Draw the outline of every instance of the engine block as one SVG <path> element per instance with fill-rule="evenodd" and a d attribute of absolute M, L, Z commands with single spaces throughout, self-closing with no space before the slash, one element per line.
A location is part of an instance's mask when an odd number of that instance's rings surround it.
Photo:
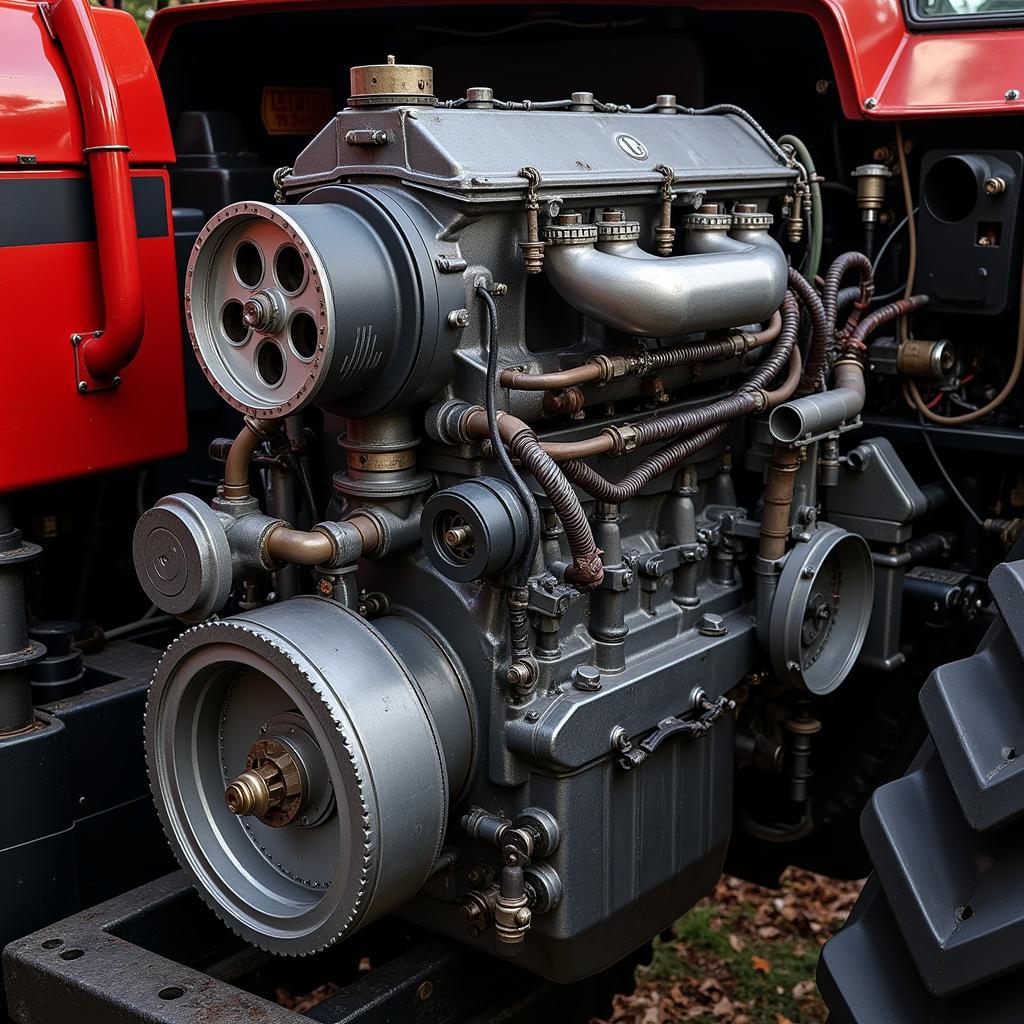
<path fill-rule="evenodd" d="M 854 469 L 838 460 L 839 434 L 857 425 L 864 380 L 855 345 L 816 337 L 801 355 L 794 278 L 773 232 L 774 215 L 802 189 L 798 164 L 743 111 L 729 106 L 693 111 L 665 95 L 640 112 L 575 93 L 567 102 L 504 103 L 482 88 L 443 104 L 433 98 L 430 68 L 391 64 L 353 69 L 351 102 L 277 178 L 278 204 L 234 203 L 203 228 L 187 268 L 186 317 L 196 355 L 215 390 L 246 417 L 212 507 L 187 493 L 166 498 L 141 517 L 134 540 L 137 572 L 153 602 L 195 625 L 169 647 L 154 678 L 147 720 L 148 759 L 159 811 L 174 851 L 210 906 L 245 939 L 277 953 L 310 954 L 388 912 L 519 961 L 563 983 L 600 971 L 663 929 L 715 885 L 733 826 L 733 770 L 737 748 L 787 774 L 794 808 L 805 806 L 808 744 L 816 725 L 805 700 L 842 684 L 867 635 L 873 596 L 872 557 L 861 535 L 819 517 L 820 496 Z M 340 434 L 328 511 L 300 530 L 281 459 L 302 423 L 316 423 L 320 435 Z M 913 486 L 891 448 L 872 441 L 855 469 L 883 493 Z M 760 682 L 797 708 L 777 730 L 754 731 Z M 270 477 L 265 510 L 250 487 L 254 452 Z"/>

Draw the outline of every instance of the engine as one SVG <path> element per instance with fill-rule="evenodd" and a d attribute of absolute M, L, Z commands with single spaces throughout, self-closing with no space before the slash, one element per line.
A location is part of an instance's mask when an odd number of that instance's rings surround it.
<path fill-rule="evenodd" d="M 226 467 L 213 505 L 185 492 L 164 498 L 140 518 L 134 540 L 135 567 L 151 601 L 193 625 L 167 648 L 150 689 L 146 755 L 159 812 L 175 854 L 208 904 L 243 938 L 270 951 L 304 956 L 391 912 L 563 982 L 596 973 L 665 928 L 717 881 L 734 826 L 736 754 L 765 780 L 747 825 L 767 838 L 806 832 L 818 703 L 843 685 L 859 655 L 880 665 L 898 656 L 898 609 L 878 603 L 901 588 L 910 523 L 930 506 L 887 440 L 844 437 L 860 426 L 867 335 L 925 300 L 914 297 L 867 315 L 871 264 L 856 252 L 838 258 L 819 293 L 791 267 L 778 238 L 803 224 L 810 176 L 795 154 L 738 107 L 684 108 L 667 94 L 640 110 L 602 102 L 582 91 L 561 102 L 504 102 L 481 86 L 455 102 L 435 99 L 430 68 L 392 63 L 352 68 L 350 103 L 276 179 L 277 203 L 234 202 L 202 228 L 187 267 L 186 320 L 196 357 L 215 391 L 245 418 L 237 439 L 212 446 Z M 308 435 L 329 439 L 316 482 L 291 471 L 290 456 Z M 868 541 L 885 543 L 889 560 L 874 558 Z"/>

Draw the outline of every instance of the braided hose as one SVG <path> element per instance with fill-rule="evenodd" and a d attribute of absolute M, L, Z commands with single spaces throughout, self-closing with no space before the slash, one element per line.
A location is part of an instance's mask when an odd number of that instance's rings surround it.
<path fill-rule="evenodd" d="M 789 281 L 791 289 L 795 292 L 809 315 L 812 326 L 811 342 L 801 381 L 796 392 L 801 395 L 822 391 L 824 374 L 827 367 L 832 335 L 831 322 L 827 317 L 822 300 L 812 285 L 794 269 L 789 269 Z"/>
<path fill-rule="evenodd" d="M 666 447 L 630 472 L 619 483 L 613 483 L 598 474 L 582 461 L 572 460 L 561 465 L 565 475 L 579 487 L 599 500 L 615 504 L 621 504 L 634 498 L 641 489 L 651 481 L 682 462 L 725 432 L 730 423 L 718 424 L 692 434 L 673 445 Z"/>
<path fill-rule="evenodd" d="M 509 452 L 527 470 L 531 473 L 550 501 L 564 529 L 573 558 L 573 563 L 566 573 L 567 581 L 590 588 L 599 586 L 603 579 L 602 552 L 597 547 L 590 524 L 576 494 L 560 468 L 543 450 L 535 434 L 529 430 L 520 430 L 509 442 Z"/>
<path fill-rule="evenodd" d="M 843 278 L 854 269 L 859 275 L 859 294 L 848 322 L 849 329 L 855 327 L 863 310 L 867 309 L 874 289 L 871 263 L 863 253 L 854 251 L 844 253 L 837 257 L 828 270 L 823 289 L 822 302 L 827 322 L 838 334 L 839 287 Z"/>

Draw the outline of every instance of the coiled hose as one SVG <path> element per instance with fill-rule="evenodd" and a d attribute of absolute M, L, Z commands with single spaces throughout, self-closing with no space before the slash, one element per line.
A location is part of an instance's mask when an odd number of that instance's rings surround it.
<path fill-rule="evenodd" d="M 811 340 L 801 380 L 795 392 L 799 395 L 815 393 L 823 389 L 824 377 L 827 369 L 832 337 L 831 322 L 827 315 L 820 296 L 811 283 L 794 269 L 789 268 L 789 287 L 795 292 L 808 314 L 811 324 Z"/>
<path fill-rule="evenodd" d="M 578 458 L 561 465 L 565 476 L 587 493 L 602 501 L 619 504 L 634 498 L 642 488 L 662 474 L 675 467 L 720 436 L 736 419 L 762 408 L 770 408 L 788 399 L 794 392 L 801 377 L 801 358 L 795 343 L 798 320 L 798 311 L 794 297 L 788 293 L 782 311 L 782 327 L 777 344 L 770 355 L 733 395 L 704 407 L 646 421 L 636 428 L 638 445 L 688 431 L 695 431 L 644 460 L 617 483 L 610 482 Z M 786 379 L 775 391 L 764 393 L 762 389 L 788 361 L 790 369 Z"/>

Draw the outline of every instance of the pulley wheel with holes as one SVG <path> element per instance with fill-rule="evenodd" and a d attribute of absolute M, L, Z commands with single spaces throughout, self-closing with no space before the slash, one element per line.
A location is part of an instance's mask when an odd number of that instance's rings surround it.
<path fill-rule="evenodd" d="M 428 877 L 445 833 L 449 800 L 449 775 L 441 737 L 455 747 L 450 728 L 465 736 L 470 726 L 460 684 L 452 681 L 452 668 L 424 632 L 404 620 L 395 634 L 412 653 L 400 653 L 381 632 L 337 602 L 302 597 L 190 629 L 171 645 L 159 665 L 149 695 L 146 724 L 147 761 L 158 812 L 176 856 L 206 902 L 242 938 L 271 952 L 300 955 L 317 951 L 409 899 Z M 453 712 L 437 725 L 412 671 L 423 677 Z"/>
<path fill-rule="evenodd" d="M 238 203 L 221 210 L 202 228 L 187 266 L 185 298 L 186 324 L 199 362 L 213 386 L 232 406 L 254 417 L 280 417 L 316 404 L 351 417 L 362 417 L 409 404 L 436 391 L 450 375 L 450 354 L 461 334 L 444 323 L 441 312 L 463 304 L 462 281 L 439 281 L 431 252 L 439 226 L 417 202 L 370 187 L 336 186 L 316 190 L 299 204 L 279 207 L 257 202 Z"/>
<path fill-rule="evenodd" d="M 830 693 L 842 683 L 857 660 L 867 631 L 873 605 L 873 569 L 870 550 L 864 539 L 834 526 L 822 525 L 812 535 L 809 541 L 796 544 L 788 556 L 779 579 L 769 618 L 769 652 L 774 671 L 779 679 L 819 695 Z"/>

